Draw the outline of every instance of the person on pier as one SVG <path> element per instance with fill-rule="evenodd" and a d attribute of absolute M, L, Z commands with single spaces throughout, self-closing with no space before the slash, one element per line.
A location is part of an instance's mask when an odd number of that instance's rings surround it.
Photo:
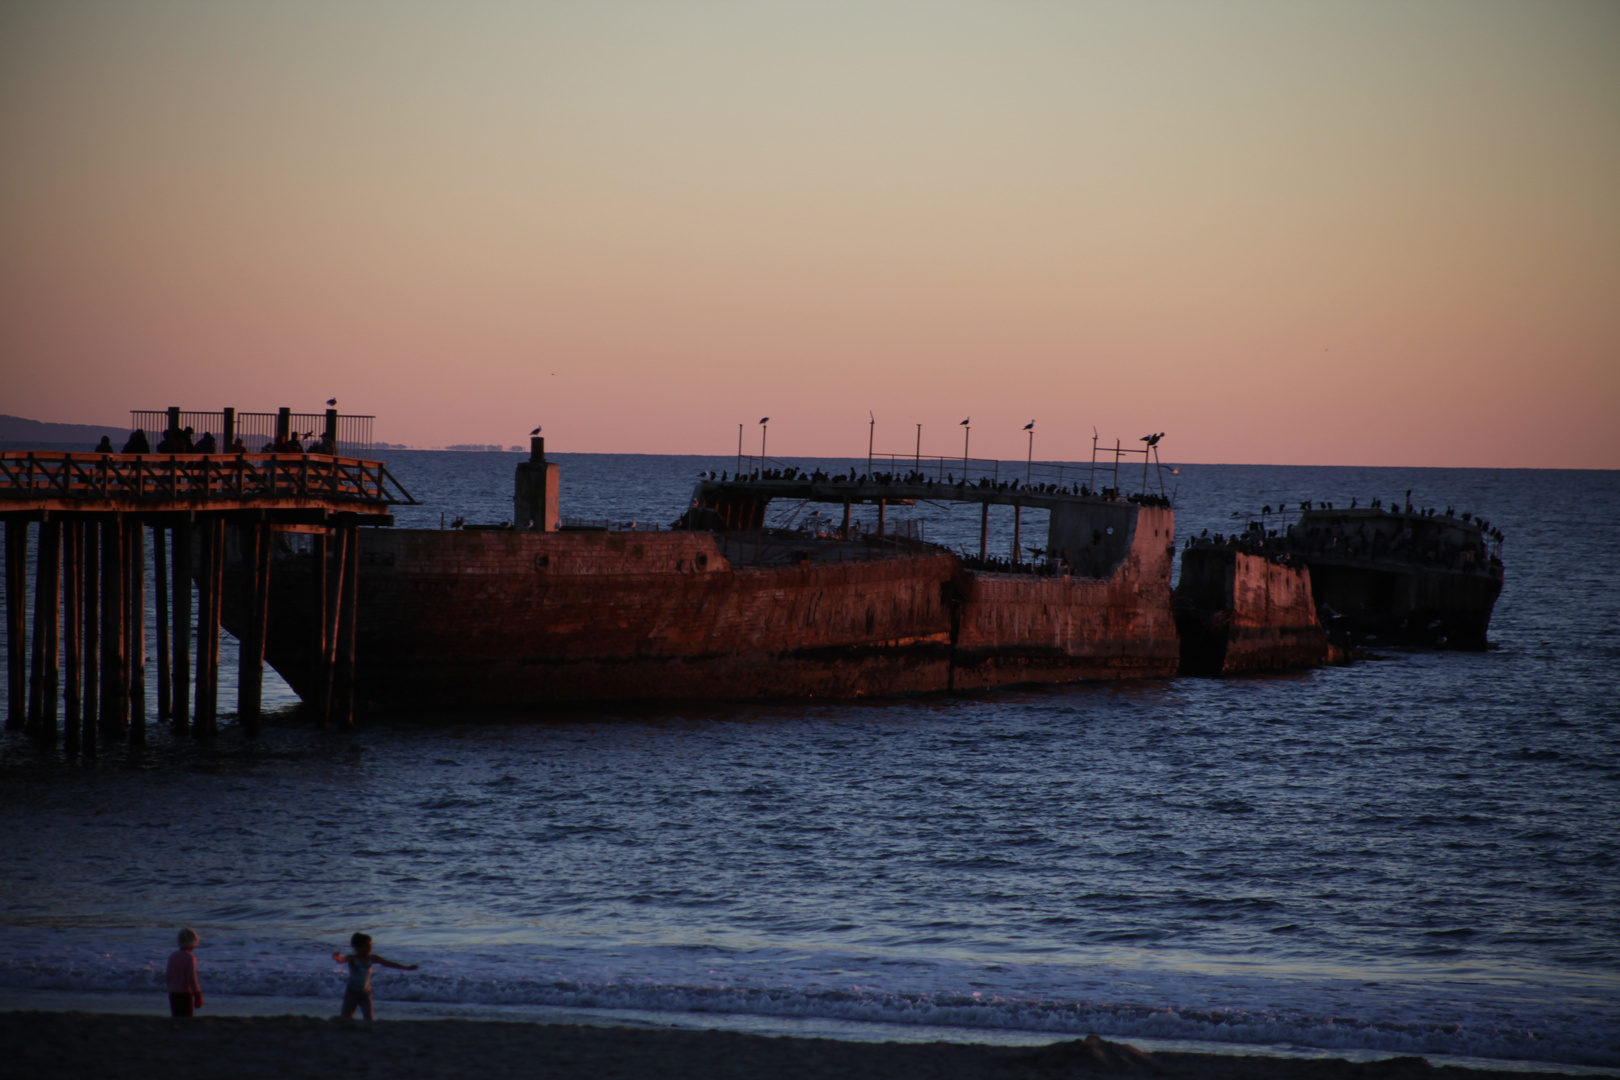
<path fill-rule="evenodd" d="M 130 454 L 146 454 L 151 453 L 151 448 L 143 429 L 137 428 L 131 434 L 121 453 Z"/>

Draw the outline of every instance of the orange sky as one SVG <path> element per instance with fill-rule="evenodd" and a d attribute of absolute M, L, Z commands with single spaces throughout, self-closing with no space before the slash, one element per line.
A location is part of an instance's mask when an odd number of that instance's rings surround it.
<path fill-rule="evenodd" d="M 1620 3 L 803 3 L 34 3 L 12 0 L 0 15 L 0 411 L 44 420 L 120 423 L 130 408 L 316 409 L 335 393 L 344 411 L 376 413 L 378 438 L 413 444 L 519 441 L 542 422 L 553 450 L 732 453 L 738 424 L 770 415 L 773 454 L 865 454 L 867 410 L 877 414 L 879 449 L 910 450 L 920 421 L 925 452 L 960 453 L 959 419 L 973 416 L 975 455 L 1023 456 L 1022 424 L 1038 418 L 1038 457 L 1086 457 L 1093 425 L 1108 439 L 1164 430 L 1167 461 L 1620 467 Z"/>

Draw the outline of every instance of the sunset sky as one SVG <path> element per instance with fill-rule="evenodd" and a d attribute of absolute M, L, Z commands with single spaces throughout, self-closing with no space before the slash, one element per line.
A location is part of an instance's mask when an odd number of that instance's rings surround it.
<path fill-rule="evenodd" d="M 864 455 L 870 409 L 880 449 L 910 450 L 921 422 L 925 452 L 960 453 L 959 419 L 972 416 L 974 455 L 1024 456 L 1023 424 L 1037 419 L 1037 457 L 1085 458 L 1094 426 L 1109 441 L 1164 430 L 1166 461 L 1620 468 L 1620 2 L 794 3 L 10 2 L 0 5 L 0 412 L 59 422 L 124 422 L 131 408 L 315 410 L 335 394 L 343 411 L 376 414 L 378 438 L 417 445 L 520 441 L 540 422 L 554 450 L 725 454 L 767 414 L 773 455 Z"/>

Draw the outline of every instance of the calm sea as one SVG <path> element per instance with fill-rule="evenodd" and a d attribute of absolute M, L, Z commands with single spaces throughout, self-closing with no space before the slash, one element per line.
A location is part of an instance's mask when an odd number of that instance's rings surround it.
<path fill-rule="evenodd" d="M 142 752 L 106 751 L 93 766 L 66 762 L 10 731 L 0 737 L 0 989 L 14 999 L 56 991 L 159 994 L 176 926 L 198 927 L 206 990 L 317 1009 L 336 1003 L 342 976 L 328 956 L 357 929 L 374 934 L 381 954 L 422 970 L 377 976 L 382 1014 L 582 1015 L 858 1036 L 909 1029 L 984 1039 L 1036 1033 L 1620 1065 L 1620 472 L 1188 466 L 1172 476 L 1180 535 L 1232 530 L 1233 514 L 1309 499 L 1400 499 L 1482 513 L 1506 534 L 1507 579 L 1484 654 L 1392 650 L 1351 667 L 1272 677 L 1066 686 L 870 701 L 588 708 L 500 720 L 443 716 L 373 719 L 351 734 L 316 732 L 277 678 L 268 691 L 277 713 L 255 745 L 228 726 L 212 747 L 173 740 L 159 724 Z M 731 458 L 561 455 L 565 515 L 667 524 L 682 511 L 699 470 L 735 467 Z M 395 451 L 389 468 L 424 505 L 401 510 L 402 526 L 506 519 L 515 454 Z M 899 511 L 940 542 L 977 548 L 977 511 L 920 506 Z M 991 544 L 1007 549 L 1012 519 L 997 515 Z M 1045 524 L 1030 514 L 1024 544 L 1040 544 Z M 226 670 L 221 703 L 234 702 L 234 671 Z"/>

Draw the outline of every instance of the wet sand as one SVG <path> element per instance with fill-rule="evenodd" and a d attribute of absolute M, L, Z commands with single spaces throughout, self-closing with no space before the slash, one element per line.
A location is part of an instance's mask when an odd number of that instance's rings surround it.
<path fill-rule="evenodd" d="M 1322 1080 L 1365 1077 L 1482 1080 L 1510 1075 L 1548 1075 L 1433 1066 L 1413 1056 L 1369 1062 L 1159 1052 L 1152 1055 L 1095 1037 L 1030 1048 L 947 1043 L 863 1043 L 706 1030 L 662 1030 L 459 1020 L 347 1021 L 300 1016 L 171 1018 L 93 1012 L 0 1012 L 0 1060 L 10 1078 L 161 1077 L 171 1080 L 388 1077 L 394 1080 L 422 1077 L 500 1080 L 507 1077 L 676 1078 L 872 1078 L 876 1080 L 1016 1080 L 1075 1075 L 1195 1077 L 1211 1080 Z"/>

